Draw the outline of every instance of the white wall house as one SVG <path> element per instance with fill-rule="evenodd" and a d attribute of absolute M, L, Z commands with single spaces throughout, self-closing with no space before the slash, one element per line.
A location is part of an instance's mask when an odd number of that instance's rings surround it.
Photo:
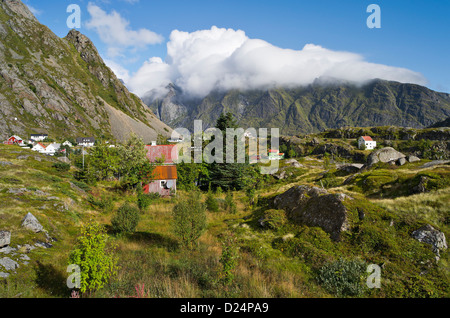
<path fill-rule="evenodd" d="M 45 150 L 45 154 L 49 155 L 54 156 L 59 149 L 61 148 L 61 144 L 53 143 L 48 146 L 47 146 Z"/>
<path fill-rule="evenodd" d="M 30 140 L 37 142 L 39 142 L 43 141 L 48 138 L 48 135 L 46 134 L 32 134 Z"/>
<path fill-rule="evenodd" d="M 73 148 L 73 144 L 69 141 L 65 141 L 62 145 L 63 146 L 67 146 L 71 148 Z"/>
<path fill-rule="evenodd" d="M 95 144 L 95 138 L 91 137 L 87 138 L 77 138 L 76 143 L 77 141 L 78 146 L 91 147 L 93 147 Z"/>
<path fill-rule="evenodd" d="M 359 149 L 366 150 L 372 150 L 376 148 L 377 144 L 377 142 L 373 140 L 370 136 L 361 136 L 358 140 L 358 145 Z"/>
<path fill-rule="evenodd" d="M 33 146 L 32 151 L 36 151 L 40 153 L 44 153 L 46 152 L 46 148 L 43 144 L 39 143 L 37 143 Z"/>

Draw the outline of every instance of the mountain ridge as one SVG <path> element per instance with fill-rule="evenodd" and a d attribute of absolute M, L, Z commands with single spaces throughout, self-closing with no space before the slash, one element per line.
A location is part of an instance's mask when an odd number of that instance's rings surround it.
<path fill-rule="evenodd" d="M 160 121 L 136 95 L 132 94 L 106 65 L 92 42 L 77 30 L 70 30 L 65 38 L 60 38 L 45 26 L 41 24 L 21 1 L 0 0 L 0 34 L 2 38 L 0 45 L 0 137 L 3 139 L 10 135 L 15 134 L 26 136 L 35 132 L 39 133 L 44 132 L 56 137 L 65 138 L 83 136 L 90 136 L 122 141 L 133 131 L 146 142 L 156 140 L 158 133 L 169 137 L 172 129 Z"/>
<path fill-rule="evenodd" d="M 359 85 L 343 82 L 317 81 L 307 86 L 292 88 L 278 88 L 246 91 L 234 90 L 223 92 L 216 91 L 201 99 L 191 99 L 184 97 L 183 92 L 173 84 L 168 87 L 169 92 L 164 98 L 153 100 L 144 97 L 143 101 L 155 112 L 160 119 L 173 127 L 180 126 L 192 129 L 192 122 L 196 119 L 201 119 L 206 127 L 212 127 L 221 112 L 232 112 L 236 117 L 240 126 L 244 128 L 280 128 L 282 134 L 315 133 L 331 129 L 347 126 L 367 127 L 396 125 L 401 127 L 422 128 L 428 127 L 445 118 L 450 116 L 450 94 L 440 93 L 419 85 L 395 82 L 379 79 L 375 79 L 367 83 Z"/>

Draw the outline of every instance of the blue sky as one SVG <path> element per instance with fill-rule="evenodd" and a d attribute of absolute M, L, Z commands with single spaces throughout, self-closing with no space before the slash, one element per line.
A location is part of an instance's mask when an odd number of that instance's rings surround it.
<path fill-rule="evenodd" d="M 350 52 L 359 56 L 349 58 L 365 62 L 409 70 L 423 75 L 429 88 L 450 93 L 450 64 L 448 60 L 450 53 L 450 0 L 410 0 L 406 1 L 394 0 L 343 0 L 339 1 L 323 0 L 308 1 L 224 0 L 175 0 L 169 1 L 137 0 L 23 0 L 32 9 L 40 22 L 48 27 L 60 37 L 64 37 L 69 30 L 65 22 L 70 14 L 65 11 L 69 4 L 78 4 L 82 10 L 80 31 L 92 39 L 102 56 L 114 70 L 130 80 L 139 72 L 143 77 L 134 81 L 138 87 L 151 74 L 155 76 L 155 68 L 164 69 L 165 78 L 177 73 L 181 83 L 188 83 L 193 74 L 185 74 L 181 62 L 175 66 L 166 64 L 167 45 L 174 30 L 185 31 L 193 40 L 195 31 L 210 30 L 199 37 L 208 45 L 204 37 L 210 36 L 212 26 L 235 30 L 243 30 L 248 39 L 260 39 L 279 49 L 303 50 L 306 44 L 314 44 L 332 52 Z M 381 7 L 381 29 L 369 29 L 365 23 L 370 14 L 366 12 L 367 6 L 373 3 Z M 105 25 L 101 17 L 111 22 L 114 10 L 115 18 L 122 22 L 123 34 L 119 31 L 107 40 L 101 30 Z M 160 57 L 163 63 L 159 61 L 144 70 L 143 65 L 153 57 Z M 170 59 L 179 60 L 192 58 L 176 51 Z M 175 46 L 186 48 L 181 35 L 172 41 Z M 230 61 L 223 59 L 220 66 L 228 65 Z M 230 33 L 227 38 L 240 36 L 235 33 Z M 279 52 L 273 58 L 285 56 Z M 93 9 L 100 15 L 92 16 Z M 139 33 L 144 28 L 147 33 Z"/>

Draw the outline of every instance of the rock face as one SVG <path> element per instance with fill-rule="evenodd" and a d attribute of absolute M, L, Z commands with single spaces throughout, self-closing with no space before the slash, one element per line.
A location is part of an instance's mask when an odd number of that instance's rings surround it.
<path fill-rule="evenodd" d="M 19 266 L 19 264 L 11 259 L 7 257 L 3 257 L 5 258 L 0 259 L 0 270 L 2 267 L 6 270 L 9 271 L 17 269 Z"/>
<path fill-rule="evenodd" d="M 342 195 L 329 194 L 327 191 L 316 187 L 311 187 L 302 185 L 294 187 L 285 192 L 274 199 L 274 205 L 276 209 L 281 209 L 285 210 L 289 219 L 296 223 L 314 227 L 321 227 L 325 232 L 329 233 L 331 238 L 336 241 L 340 241 L 340 233 L 349 229 L 348 211 L 342 202 L 350 197 Z"/>
<path fill-rule="evenodd" d="M 32 213 L 28 213 L 25 217 L 22 222 L 22 227 L 31 230 L 36 233 L 42 232 L 44 229 L 43 227 Z"/>
<path fill-rule="evenodd" d="M 407 156 L 403 154 L 391 147 L 387 147 L 375 151 L 370 154 L 368 158 L 367 165 L 371 166 L 379 162 L 387 163 L 390 162 L 398 162 L 400 158 L 401 159 L 407 158 L 405 157 Z"/>
<path fill-rule="evenodd" d="M 2 248 L 9 245 L 10 243 L 11 237 L 11 233 L 8 231 L 0 231 L 0 248 Z"/>
<path fill-rule="evenodd" d="M 439 258 L 440 251 L 446 250 L 448 248 L 446 240 L 444 233 L 439 231 L 430 225 L 425 225 L 412 233 L 412 237 L 417 240 L 424 243 L 428 244 L 432 246 L 433 251 L 437 256 Z"/>

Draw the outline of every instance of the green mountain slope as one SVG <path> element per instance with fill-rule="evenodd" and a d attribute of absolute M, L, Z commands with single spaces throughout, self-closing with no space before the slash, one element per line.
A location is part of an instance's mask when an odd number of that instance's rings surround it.
<path fill-rule="evenodd" d="M 397 83 L 381 80 L 375 80 L 362 86 L 345 83 L 327 84 L 315 83 L 306 87 L 290 88 L 280 88 L 268 90 L 213 92 L 201 100 L 183 99 L 180 95 L 180 90 L 171 85 L 170 92 L 165 99 L 154 101 L 144 100 L 162 120 L 173 127 L 180 126 L 191 128 L 194 119 L 202 119 L 205 126 L 212 126 L 222 111 L 230 111 L 237 117 L 240 125 L 244 128 L 252 127 L 257 128 L 280 128 L 282 134 L 289 135 L 301 133 L 314 133 L 328 129 L 349 126 L 365 127 L 370 126 L 387 126 L 392 125 L 416 128 L 425 128 L 449 116 L 450 112 L 450 94 L 439 93 L 418 85 Z"/>
<path fill-rule="evenodd" d="M 138 97 L 130 93 L 122 83 L 104 63 L 92 42 L 78 31 L 73 30 L 63 39 L 59 38 L 46 27 L 40 24 L 24 4 L 20 1 L 0 0 L 0 135 L 2 139 L 12 134 L 17 134 L 25 138 L 32 132 L 47 132 L 53 137 L 97 136 L 105 138 L 123 140 L 133 131 L 147 141 L 154 140 L 159 133 L 168 135 L 171 129 L 156 118 L 153 114 Z"/>

